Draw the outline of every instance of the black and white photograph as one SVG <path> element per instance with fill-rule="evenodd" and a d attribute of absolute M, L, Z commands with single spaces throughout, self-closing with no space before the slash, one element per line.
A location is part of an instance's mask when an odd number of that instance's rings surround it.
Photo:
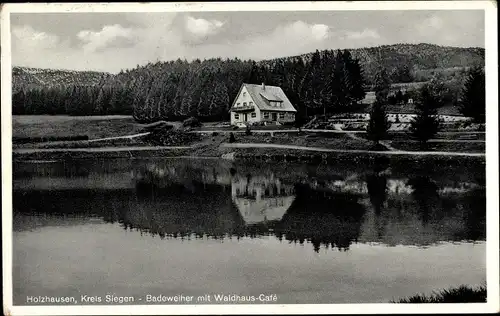
<path fill-rule="evenodd" d="M 498 159 L 498 82 L 496 3 L 487 1 L 399 2 L 260 2 L 132 4 L 5 4 L 2 8 L 2 197 L 4 314 L 24 315 L 292 313 L 494 312 L 499 310 Z"/>

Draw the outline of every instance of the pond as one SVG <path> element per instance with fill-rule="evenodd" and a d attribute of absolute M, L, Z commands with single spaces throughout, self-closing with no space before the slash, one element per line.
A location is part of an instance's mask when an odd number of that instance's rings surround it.
<path fill-rule="evenodd" d="M 235 303 L 386 303 L 403 297 L 461 285 L 481 285 L 486 279 L 486 251 L 485 234 L 486 202 L 484 166 L 444 168 L 429 166 L 340 165 L 232 162 L 214 159 L 118 159 L 26 162 L 15 162 L 13 168 L 13 305 L 55 304 L 38 297 L 74 297 L 74 304 L 110 303 L 143 304 L 192 304 Z"/>

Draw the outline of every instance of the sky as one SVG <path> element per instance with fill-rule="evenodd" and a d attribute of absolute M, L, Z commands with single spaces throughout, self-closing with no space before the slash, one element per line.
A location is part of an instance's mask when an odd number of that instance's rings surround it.
<path fill-rule="evenodd" d="M 346 11 L 206 12 L 126 13 L 11 13 L 12 65 L 45 68 L 105 71 L 115 73 L 151 62 L 184 59 L 222 57 L 259 60 L 277 57 L 291 56 L 323 49 L 357 48 L 400 43 L 429 43 L 447 46 L 470 47 L 485 47 L 484 33 L 485 23 L 484 11 L 459 10 L 419 11 Z"/>

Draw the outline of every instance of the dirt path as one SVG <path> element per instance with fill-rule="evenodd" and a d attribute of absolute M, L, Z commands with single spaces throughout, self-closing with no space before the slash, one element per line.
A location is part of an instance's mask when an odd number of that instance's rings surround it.
<path fill-rule="evenodd" d="M 127 147 L 105 147 L 83 148 L 23 148 L 13 149 L 13 153 L 25 154 L 45 152 L 101 152 L 111 152 L 134 151 L 145 151 L 164 150 L 187 149 L 193 148 L 190 146 L 131 146 Z"/>
<path fill-rule="evenodd" d="M 366 139 L 359 137 L 356 135 L 351 133 L 347 133 L 347 136 L 355 140 L 367 143 L 371 142 L 370 141 Z M 399 150 L 393 147 L 387 142 L 383 141 L 379 141 L 379 144 L 383 145 L 387 150 L 394 151 L 399 151 Z"/>
<path fill-rule="evenodd" d="M 148 135 L 150 134 L 150 132 L 146 132 L 144 133 L 134 134 L 130 135 L 120 136 L 103 138 L 95 139 L 88 140 L 88 142 L 94 142 L 111 140 L 120 139 L 131 139 Z"/>
<path fill-rule="evenodd" d="M 290 145 L 269 144 L 265 143 L 224 143 L 220 146 L 228 148 L 270 148 L 291 149 L 309 151 L 324 152 L 347 153 L 369 153 L 373 154 L 396 155 L 430 156 L 455 156 L 478 157 L 485 157 L 485 153 L 471 153 L 455 152 L 433 151 L 405 151 L 401 150 L 391 151 L 380 151 L 358 150 L 348 150 L 334 149 L 315 147 L 309 147 Z"/>
<path fill-rule="evenodd" d="M 205 133 L 213 133 L 213 132 L 221 134 L 228 133 L 226 134 L 233 133 L 237 134 L 242 133 L 246 133 L 245 129 L 240 129 L 236 130 L 199 130 L 189 131 L 188 133 L 202 134 Z M 300 130 L 296 129 L 290 129 L 288 130 L 251 130 L 252 133 L 282 133 L 297 132 Z"/>
<path fill-rule="evenodd" d="M 318 129 L 300 129 L 301 132 L 326 133 L 352 134 L 363 134 L 367 132 L 363 130 L 352 131 L 346 130 Z M 225 129 L 227 130 L 199 130 L 189 131 L 189 133 L 210 133 L 214 132 L 219 133 L 245 133 L 245 128 L 234 130 Z M 252 133 L 294 133 L 299 132 L 299 129 L 292 129 L 270 130 L 266 130 L 252 129 Z M 448 134 L 485 134 L 485 131 L 449 131 L 445 132 L 438 132 L 438 135 L 443 134 L 443 135 Z"/>
<path fill-rule="evenodd" d="M 483 140 L 472 140 L 454 139 L 431 139 L 427 141 L 430 143 L 484 143 L 487 141 Z M 417 142 L 419 141 L 414 141 Z"/>

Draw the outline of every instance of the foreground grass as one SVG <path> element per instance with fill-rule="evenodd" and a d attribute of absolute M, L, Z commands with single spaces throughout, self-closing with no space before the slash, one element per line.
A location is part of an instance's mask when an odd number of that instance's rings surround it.
<path fill-rule="evenodd" d="M 235 136 L 236 142 L 243 143 L 264 143 L 285 145 L 289 145 L 313 147 L 319 147 L 335 149 L 343 149 L 348 150 L 361 149 L 359 150 L 369 149 L 372 144 L 370 141 L 362 139 L 354 139 L 345 134 L 312 134 L 304 135 L 306 134 L 297 135 L 297 133 L 276 133 L 272 138 L 270 135 L 254 133 L 255 134 L 249 135 L 239 134 Z"/>
<path fill-rule="evenodd" d="M 142 130 L 142 126 L 136 123 L 131 116 L 88 116 L 84 117 L 39 115 L 41 116 L 12 116 L 12 137 L 58 137 L 81 136 L 86 136 L 90 139 L 109 137 L 138 133 Z"/>
<path fill-rule="evenodd" d="M 430 151 L 444 151 L 453 152 L 476 153 L 484 153 L 486 144 L 483 142 L 472 142 L 468 143 L 460 142 L 447 142 L 443 143 L 428 143 L 425 148 L 425 150 Z M 392 141 L 390 145 L 399 150 L 416 151 L 422 150 L 419 143 L 414 141 L 407 141 Z"/>
<path fill-rule="evenodd" d="M 479 287 L 472 287 L 463 285 L 456 288 L 452 288 L 443 290 L 435 293 L 431 295 L 417 294 L 413 296 L 393 301 L 390 303 L 477 303 L 486 302 L 487 294 L 486 286 L 483 285 Z"/>

